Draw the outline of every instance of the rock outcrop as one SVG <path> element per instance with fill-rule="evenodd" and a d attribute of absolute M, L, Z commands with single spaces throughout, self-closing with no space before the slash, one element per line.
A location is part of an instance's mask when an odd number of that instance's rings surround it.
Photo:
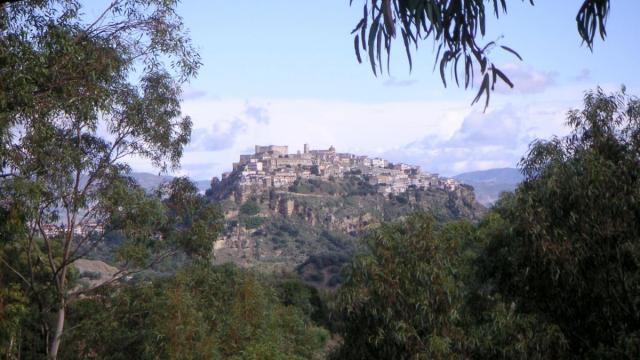
<path fill-rule="evenodd" d="M 233 262 L 242 266 L 255 266 L 265 269 L 292 269 L 307 261 L 312 256 L 331 253 L 345 255 L 353 253 L 359 245 L 357 239 L 384 221 L 390 221 L 417 210 L 430 211 L 438 221 L 444 221 L 465 218 L 475 222 L 485 210 L 475 199 L 472 188 L 464 185 L 452 189 L 436 188 L 425 189 L 412 187 L 398 195 L 378 193 L 361 178 L 354 176 L 328 181 L 299 180 L 290 187 L 277 189 L 257 186 L 245 187 L 239 185 L 237 174 L 232 174 L 221 181 L 211 182 L 215 187 L 208 192 L 209 196 L 223 205 L 226 217 L 226 228 L 215 244 L 216 263 Z M 244 204 L 249 203 L 260 209 L 256 214 L 243 213 Z"/>

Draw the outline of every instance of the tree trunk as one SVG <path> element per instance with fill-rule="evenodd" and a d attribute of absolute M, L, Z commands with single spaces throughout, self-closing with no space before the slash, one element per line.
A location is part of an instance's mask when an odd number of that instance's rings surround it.
<path fill-rule="evenodd" d="M 54 336 L 51 345 L 49 353 L 49 357 L 53 360 L 57 359 L 58 352 L 64 327 L 65 315 L 65 307 L 66 305 L 64 300 L 62 300 L 59 307 L 57 317 Z"/>
<path fill-rule="evenodd" d="M 10 342 L 7 350 L 5 354 L 6 358 L 9 359 L 15 358 L 13 354 L 13 349 L 15 337 L 15 334 L 12 334 L 10 338 Z"/>
<path fill-rule="evenodd" d="M 76 213 L 74 213 L 69 222 L 69 227 L 64 244 L 64 252 L 61 261 L 61 267 L 60 272 L 55 280 L 57 284 L 58 295 L 60 299 L 58 307 L 58 310 L 54 333 L 49 353 L 49 358 L 53 360 L 57 359 L 59 349 L 64 328 L 66 301 L 66 275 L 69 264 L 64 265 L 69 257 L 70 244 L 71 244 L 73 237 L 73 229 L 75 226 Z M 76 175 L 76 187 L 75 191 L 77 192 L 77 183 L 78 185 L 80 174 Z"/>

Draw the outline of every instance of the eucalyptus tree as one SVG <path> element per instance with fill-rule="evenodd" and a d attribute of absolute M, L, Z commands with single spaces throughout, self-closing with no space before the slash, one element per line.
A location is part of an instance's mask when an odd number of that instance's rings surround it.
<path fill-rule="evenodd" d="M 402 359 L 455 358 L 460 357 L 466 352 L 465 331 L 462 327 L 461 316 L 464 302 L 463 279 L 456 274 L 464 262 L 462 254 L 464 248 L 459 239 L 444 242 L 437 232 L 435 222 L 432 217 L 424 213 L 417 213 L 409 216 L 406 221 L 384 224 L 364 241 L 368 252 L 353 259 L 342 272 L 343 283 L 338 293 L 338 313 L 344 318 L 344 343 L 337 354 L 337 358 L 354 359 Z"/>
<path fill-rule="evenodd" d="M 18 278 L 38 303 L 43 313 L 55 313 L 50 322 L 43 315 L 48 357 L 56 358 L 65 328 L 65 310 L 69 301 L 79 294 L 72 289 L 69 280 L 72 264 L 102 241 L 109 230 L 121 231 L 127 238 L 118 254 L 121 268 L 118 278 L 136 269 L 151 265 L 168 254 L 167 249 L 172 237 L 163 235 L 161 231 L 167 217 L 162 199 L 149 196 L 125 176 L 129 170 L 125 162 L 132 157 L 145 158 L 161 170 L 175 168 L 190 137 L 191 121 L 180 110 L 181 87 L 199 70 L 200 62 L 176 9 L 176 0 L 111 0 L 92 18 L 86 16 L 80 2 L 75 0 L 0 1 L 0 144 L 2 207 L 6 215 L 3 219 L 14 227 L 9 237 L 5 231 L 1 261 L 3 270 Z"/>
<path fill-rule="evenodd" d="M 413 65 L 412 54 L 423 41 L 432 40 L 436 51 L 434 69 L 438 66 L 441 79 L 446 88 L 448 75 L 455 80 L 456 86 L 463 84 L 465 89 L 474 86 L 474 77 L 478 76 L 481 80 L 478 92 L 472 103 L 478 102 L 484 95 L 486 106 L 498 80 L 511 87 L 515 86 L 511 81 L 490 58 L 490 53 L 496 49 L 509 53 L 522 60 L 519 54 L 511 48 L 496 41 L 484 41 L 487 18 L 492 15 L 497 18 L 507 13 L 507 0 L 364 0 L 363 15 L 352 32 L 354 36 L 354 48 L 358 62 L 362 62 L 361 50 L 366 52 L 373 72 L 377 74 L 383 72 L 383 63 L 382 54 L 386 52 L 386 66 L 388 72 L 391 47 L 398 33 L 402 39 L 410 69 Z M 584 0 L 576 16 L 578 35 L 593 50 L 594 38 L 598 33 L 603 40 L 606 35 L 606 22 L 609 12 L 610 0 Z M 529 4 L 534 5 L 534 0 L 528 0 Z"/>
<path fill-rule="evenodd" d="M 504 230 L 505 223 L 491 213 L 477 226 L 465 221 L 456 221 L 438 226 L 430 215 L 418 212 L 401 221 L 383 225 L 365 239 L 365 252 L 351 260 L 342 272 L 343 284 L 339 290 L 334 314 L 344 322 L 337 328 L 345 340 L 333 356 L 340 359 L 466 359 L 472 358 L 533 359 L 562 358 L 567 356 L 567 341 L 557 324 L 543 316 L 521 312 L 500 296 L 482 276 L 478 276 L 479 264 L 493 259 L 481 256 L 487 243 L 498 230 Z"/>
<path fill-rule="evenodd" d="M 123 284 L 117 292 L 102 291 L 100 297 L 86 298 L 72 304 L 74 312 L 70 312 L 70 321 L 77 319 L 78 326 L 67 332 L 67 343 L 59 356 L 66 358 L 151 359 L 322 359 L 326 349 L 327 331 L 314 323 L 303 309 L 304 305 L 286 302 L 272 286 L 270 278 L 247 269 L 240 269 L 231 264 L 219 266 L 210 266 L 200 263 L 183 267 L 172 275 L 160 278 L 153 282 Z M 297 289 L 289 296 L 304 297 Z"/>
<path fill-rule="evenodd" d="M 515 305 L 519 312 L 535 314 L 556 324 L 567 339 L 569 352 L 579 358 L 638 358 L 640 352 L 640 100 L 622 91 L 610 94 L 599 89 L 585 93 L 584 108 L 570 111 L 567 123 L 574 129 L 568 136 L 534 143 L 521 163 L 525 178 L 514 194 L 503 198 L 495 207 L 494 214 L 502 224 L 487 233 L 489 240 L 479 268 L 486 284 Z"/>

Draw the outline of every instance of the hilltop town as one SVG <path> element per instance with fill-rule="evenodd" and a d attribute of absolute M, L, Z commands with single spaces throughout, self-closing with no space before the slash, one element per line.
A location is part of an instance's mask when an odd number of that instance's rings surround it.
<path fill-rule="evenodd" d="M 288 146 L 280 146 L 272 145 L 264 146 L 256 145 L 254 154 L 240 155 L 239 161 L 233 164 L 233 171 L 222 174 L 222 182 L 233 175 L 239 176 L 238 184 L 241 189 L 260 188 L 285 188 L 293 184 L 296 180 L 316 178 L 329 180 L 335 178 L 341 178 L 346 175 L 359 176 L 366 180 L 369 184 L 376 187 L 379 193 L 396 195 L 404 192 L 411 187 L 427 189 L 434 188 L 454 191 L 461 185 L 455 179 L 442 177 L 435 174 L 422 171 L 419 166 L 398 163 L 394 164 L 381 158 L 373 158 L 346 153 L 338 153 L 333 146 L 325 150 L 312 150 L 306 143 L 302 152 L 289 153 Z M 218 180 L 214 179 L 213 184 Z"/>
<path fill-rule="evenodd" d="M 231 171 L 222 175 L 222 179 L 214 178 L 206 195 L 221 205 L 225 215 L 225 227 L 214 245 L 217 263 L 233 262 L 242 266 L 257 266 L 268 271 L 283 269 L 291 270 L 307 261 L 310 256 L 325 256 L 316 270 L 304 267 L 305 279 L 312 276 L 320 286 L 332 286 L 340 266 L 332 267 L 334 273 L 328 274 L 326 266 L 345 254 L 352 254 L 358 245 L 357 239 L 386 221 L 390 221 L 418 210 L 429 211 L 438 222 L 462 218 L 476 221 L 485 210 L 475 199 L 473 189 L 455 180 L 423 171 L 417 166 L 400 163 L 392 163 L 384 159 L 339 152 L 332 146 L 327 149 L 315 150 L 306 143 L 301 151 L 289 152 L 288 146 L 256 146 L 253 154 L 241 155 Z"/>

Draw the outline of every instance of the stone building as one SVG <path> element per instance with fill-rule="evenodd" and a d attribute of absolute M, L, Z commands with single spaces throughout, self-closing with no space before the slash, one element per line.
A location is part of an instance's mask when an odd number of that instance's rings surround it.
<path fill-rule="evenodd" d="M 390 168 L 387 160 L 379 158 L 370 158 L 366 156 L 359 156 L 349 153 L 337 153 L 335 148 L 331 146 L 325 150 L 312 150 L 308 144 L 304 144 L 303 150 L 289 155 L 287 146 L 269 145 L 265 146 L 255 145 L 255 154 L 241 155 L 239 161 L 233 164 L 233 171 L 241 174 L 240 185 L 248 189 L 256 189 L 262 187 L 268 187 L 279 188 L 288 186 L 298 179 L 320 178 L 328 180 L 341 177 L 348 173 L 351 176 L 360 176 L 371 184 L 378 187 L 378 191 L 385 194 L 398 194 L 407 190 L 409 186 L 423 188 L 436 187 L 449 190 L 453 190 L 460 185 L 455 179 L 442 178 L 437 175 L 421 171 L 419 166 L 399 163 Z M 223 179 L 231 175 L 225 172 Z"/>
<path fill-rule="evenodd" d="M 256 145 L 255 148 L 255 154 L 262 154 L 283 155 L 287 155 L 288 153 L 288 146 L 284 146 L 272 145 L 264 146 Z"/>

